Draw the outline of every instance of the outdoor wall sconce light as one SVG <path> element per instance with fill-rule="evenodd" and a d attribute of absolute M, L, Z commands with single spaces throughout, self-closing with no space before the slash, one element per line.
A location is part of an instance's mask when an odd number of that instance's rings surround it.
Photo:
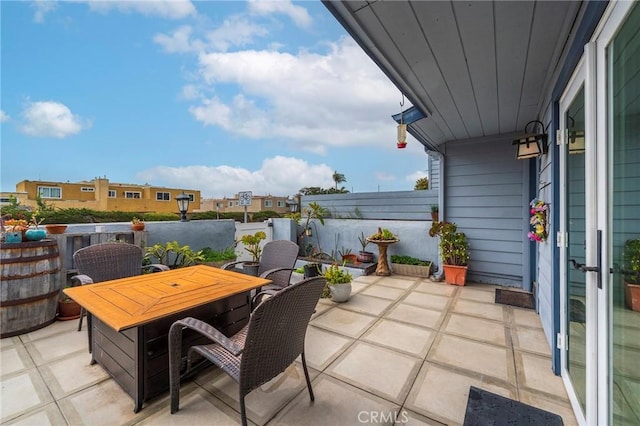
<path fill-rule="evenodd" d="M 569 130 L 568 134 L 569 148 L 569 154 L 580 154 L 585 152 L 585 130 Z M 575 123 L 573 118 L 569 116 L 571 124 L 571 128 L 575 127 Z"/>
<path fill-rule="evenodd" d="M 537 120 L 532 120 L 525 127 L 525 135 L 513 141 L 511 145 L 517 145 L 517 159 L 524 159 L 537 158 L 543 154 L 547 154 L 548 150 L 547 142 L 548 136 L 544 131 L 544 126 L 542 122 Z M 538 124 L 543 132 L 538 134 L 532 133 L 528 133 L 527 130 L 531 124 L 535 125 Z"/>
<path fill-rule="evenodd" d="M 310 227 L 309 227 L 305 229 L 305 234 L 307 237 L 311 237 L 312 235 L 312 231 Z"/>
<path fill-rule="evenodd" d="M 189 205 L 190 199 L 190 197 L 183 192 L 179 195 L 174 198 L 177 202 L 179 211 L 181 216 L 181 221 L 186 223 L 187 219 L 187 213 Z"/>
<path fill-rule="evenodd" d="M 404 105 L 404 94 L 402 94 L 402 100 L 400 103 L 401 108 L 400 115 L 400 121 L 397 127 L 397 148 L 402 149 L 406 148 L 407 143 L 406 142 L 406 129 L 407 125 L 403 122 L 403 112 L 402 108 Z"/>

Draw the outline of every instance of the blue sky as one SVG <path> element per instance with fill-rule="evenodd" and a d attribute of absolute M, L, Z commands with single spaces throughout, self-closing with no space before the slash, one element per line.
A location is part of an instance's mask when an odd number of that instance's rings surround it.
<path fill-rule="evenodd" d="M 225 197 L 249 189 L 255 194 L 292 195 L 304 186 L 333 186 L 331 175 L 335 169 L 348 179 L 344 186 L 353 192 L 411 190 L 416 179 L 425 175 L 426 157 L 421 145 L 409 136 L 407 149 L 399 150 L 395 147 L 396 127 L 390 116 L 400 111 L 401 93 L 368 58 L 320 2 L 208 1 L 197 2 L 160 0 L 139 2 L 105 1 L 96 2 L 6 1 L 0 2 L 1 26 L 1 191 L 13 191 L 20 180 L 80 181 L 106 175 L 112 182 L 156 185 L 201 190 L 203 197 Z"/>

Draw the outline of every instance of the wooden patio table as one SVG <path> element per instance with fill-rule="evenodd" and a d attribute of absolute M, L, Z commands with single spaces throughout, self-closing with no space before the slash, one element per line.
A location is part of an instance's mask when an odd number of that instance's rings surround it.
<path fill-rule="evenodd" d="M 92 330 L 92 363 L 99 362 L 135 401 L 135 413 L 140 410 L 144 401 L 168 389 L 168 359 L 167 336 L 171 323 L 188 315 L 205 321 L 229 335 L 239 331 L 248 321 L 250 314 L 250 291 L 272 282 L 270 280 L 203 265 L 190 267 L 114 280 L 78 287 L 67 288 L 63 291 L 92 314 L 91 326 Z M 183 336 L 184 352 L 189 346 L 206 341 L 196 333 L 185 332 Z"/>

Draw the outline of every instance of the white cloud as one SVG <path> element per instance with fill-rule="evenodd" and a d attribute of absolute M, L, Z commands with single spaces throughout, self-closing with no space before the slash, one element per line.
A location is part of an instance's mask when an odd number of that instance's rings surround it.
<path fill-rule="evenodd" d="M 295 25 L 301 28 L 307 28 L 311 26 L 312 22 L 312 18 L 304 7 L 294 5 L 288 0 L 249 0 L 249 12 L 256 15 L 269 15 L 277 13 L 288 15 Z"/>
<path fill-rule="evenodd" d="M 227 100 L 217 97 L 202 100 L 200 105 L 193 106 L 189 109 L 196 119 L 207 125 L 216 125 L 240 136 L 264 139 L 275 138 L 290 142 L 293 147 L 321 153 L 329 146 L 370 145 L 386 146 L 395 136 L 395 128 L 389 116 L 399 111 L 400 93 L 352 40 L 346 37 L 330 45 L 327 54 L 304 52 L 293 54 L 285 52 L 248 50 L 233 52 L 203 53 L 199 55 L 199 71 L 204 83 L 213 87 L 226 84 L 238 86 L 240 93 Z"/>
<path fill-rule="evenodd" d="M 5 122 L 10 120 L 10 117 L 2 110 L 0 110 L 0 122 Z"/>
<path fill-rule="evenodd" d="M 103 13 L 107 13 L 113 10 L 128 13 L 139 13 L 148 16 L 156 16 L 169 19 L 179 19 L 191 16 L 195 16 L 197 13 L 195 6 L 190 0 L 146 0 L 130 1 L 109 0 L 105 1 L 87 1 L 87 3 L 92 10 Z"/>
<path fill-rule="evenodd" d="M 186 84 L 188 85 L 183 86 L 181 93 L 180 98 L 184 100 L 192 100 L 196 99 L 200 97 L 200 93 L 198 88 L 196 85 L 190 84 Z"/>
<path fill-rule="evenodd" d="M 50 12 L 54 10 L 57 6 L 56 2 L 49 0 L 37 0 L 32 3 L 31 7 L 35 9 L 34 18 L 34 22 L 39 23 L 44 22 L 45 15 Z"/>
<path fill-rule="evenodd" d="M 153 182 L 157 185 L 173 186 L 191 188 L 199 188 L 206 198 L 231 196 L 240 191 L 250 190 L 257 195 L 271 194 L 284 196 L 294 194 L 304 186 L 317 186 L 328 187 L 333 185 L 332 174 L 332 168 L 324 164 L 312 165 L 303 160 L 290 157 L 277 156 L 264 160 L 259 170 L 251 171 L 244 168 L 237 168 L 224 165 L 218 166 L 200 166 L 172 167 L 160 166 L 137 173 L 137 177 L 140 181 Z"/>
<path fill-rule="evenodd" d="M 46 101 L 42 102 L 33 102 L 28 104 L 22 112 L 22 117 L 24 121 L 21 127 L 21 131 L 28 135 L 38 137 L 48 137 L 63 138 L 80 132 L 83 128 L 90 127 L 90 123 L 83 123 L 79 116 L 72 114 L 71 110 L 63 104 L 51 101 Z"/>
<path fill-rule="evenodd" d="M 165 52 L 170 53 L 178 53 L 212 51 L 219 51 L 224 52 L 235 46 L 245 46 L 253 43 L 255 37 L 263 37 L 269 34 L 267 29 L 250 21 L 246 18 L 239 15 L 234 15 L 229 17 L 218 27 L 205 33 L 202 39 L 193 36 L 193 28 L 187 25 L 179 27 L 169 34 L 156 34 L 153 39 L 157 44 L 161 45 Z"/>
<path fill-rule="evenodd" d="M 389 174 L 385 172 L 376 172 L 375 175 L 376 180 L 381 181 L 391 181 L 396 180 L 396 177 L 393 175 Z"/>
<path fill-rule="evenodd" d="M 414 183 L 419 179 L 427 177 L 427 172 L 423 171 L 420 170 L 410 174 L 405 177 L 406 182 L 410 182 Z"/>

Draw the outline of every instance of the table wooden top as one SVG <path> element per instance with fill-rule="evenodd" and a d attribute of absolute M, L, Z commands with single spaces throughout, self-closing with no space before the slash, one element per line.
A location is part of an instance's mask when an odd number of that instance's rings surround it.
<path fill-rule="evenodd" d="M 114 280 L 89 285 L 65 288 L 63 292 L 76 301 L 87 310 L 117 331 L 148 323 L 166 316 L 257 288 L 269 284 L 270 280 L 203 265 L 189 267 Z"/>

